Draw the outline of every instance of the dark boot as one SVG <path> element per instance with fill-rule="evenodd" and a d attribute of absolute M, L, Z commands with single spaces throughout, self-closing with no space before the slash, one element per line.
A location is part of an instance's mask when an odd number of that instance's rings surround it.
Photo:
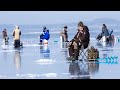
<path fill-rule="evenodd" d="M 69 55 L 70 57 L 74 55 L 74 47 L 72 46 L 70 47 L 69 48 Z"/>
<path fill-rule="evenodd" d="M 74 49 L 73 48 L 75 47 L 72 46 L 70 47 L 69 48 L 69 56 L 71 56 L 66 59 L 68 60 L 72 60 L 74 55 Z"/>
<path fill-rule="evenodd" d="M 71 56 L 66 59 L 68 60 L 73 60 L 73 56 Z"/>
<path fill-rule="evenodd" d="M 72 60 L 78 60 L 79 53 L 79 49 L 74 49 L 74 59 Z"/>

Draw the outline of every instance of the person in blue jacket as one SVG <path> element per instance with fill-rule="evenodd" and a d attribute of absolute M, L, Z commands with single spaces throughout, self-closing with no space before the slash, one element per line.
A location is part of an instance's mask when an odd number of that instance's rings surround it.
<path fill-rule="evenodd" d="M 40 36 L 40 43 L 42 43 L 43 39 L 49 40 L 50 36 L 49 31 L 46 27 L 43 27 L 43 32 Z"/>
<path fill-rule="evenodd" d="M 45 35 L 43 37 L 44 39 L 49 40 L 50 37 L 49 30 L 46 30 Z"/>

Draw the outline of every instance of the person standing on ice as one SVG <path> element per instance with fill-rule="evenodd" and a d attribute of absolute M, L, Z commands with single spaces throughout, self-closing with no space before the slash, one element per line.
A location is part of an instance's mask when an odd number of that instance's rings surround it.
<path fill-rule="evenodd" d="M 64 42 L 68 42 L 68 35 L 67 31 L 68 33 L 67 28 L 69 27 L 65 26 L 63 27 L 63 31 L 60 32 L 60 36 L 62 36 L 62 41 Z"/>
<path fill-rule="evenodd" d="M 3 42 L 8 42 L 8 38 L 9 39 L 7 34 L 7 30 L 5 28 L 2 33 L 3 37 Z"/>
<path fill-rule="evenodd" d="M 13 32 L 14 42 L 14 46 L 15 48 L 20 47 L 20 40 L 21 32 L 18 26 L 17 25 Z"/>

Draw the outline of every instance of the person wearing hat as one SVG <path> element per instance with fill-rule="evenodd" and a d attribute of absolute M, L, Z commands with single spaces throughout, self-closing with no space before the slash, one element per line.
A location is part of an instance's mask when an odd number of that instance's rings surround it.
<path fill-rule="evenodd" d="M 43 32 L 40 36 L 40 44 L 42 44 L 43 40 L 47 40 L 48 41 L 50 37 L 49 29 L 47 29 L 44 25 L 43 30 Z"/>
<path fill-rule="evenodd" d="M 103 23 L 102 30 L 102 36 L 105 36 L 106 40 L 109 40 L 109 35 L 110 35 L 106 25 L 104 24 Z"/>
<path fill-rule="evenodd" d="M 66 59 L 70 60 L 78 60 L 79 54 L 79 50 L 82 49 L 82 45 L 85 50 L 87 47 L 88 47 L 90 39 L 90 36 L 88 27 L 86 26 L 81 22 L 79 22 L 78 25 L 78 31 L 76 35 L 74 37 L 69 43 L 68 45 L 69 45 L 68 51 L 69 49 L 69 56 L 71 56 Z"/>
<path fill-rule="evenodd" d="M 6 42 L 4 43 L 8 42 L 9 36 L 8 38 L 7 31 L 5 28 L 2 33 L 3 35 L 3 42 Z"/>
<path fill-rule="evenodd" d="M 61 41 L 65 42 L 68 42 L 68 38 L 67 29 L 69 27 L 65 26 L 63 27 L 63 31 L 61 31 L 60 36 L 62 36 L 63 40 Z"/>
<path fill-rule="evenodd" d="M 17 25 L 13 32 L 14 42 L 14 46 L 15 48 L 20 47 L 20 40 L 21 32 L 18 26 Z"/>

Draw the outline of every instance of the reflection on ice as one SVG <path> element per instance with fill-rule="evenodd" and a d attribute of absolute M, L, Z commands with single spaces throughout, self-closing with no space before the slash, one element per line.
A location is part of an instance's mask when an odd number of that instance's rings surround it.
<path fill-rule="evenodd" d="M 49 59 L 39 59 L 41 60 L 36 60 L 35 63 L 43 65 L 48 64 L 54 64 L 55 62 L 55 60 Z"/>
<path fill-rule="evenodd" d="M 112 41 L 108 42 L 97 42 L 96 45 L 100 47 L 113 47 L 114 46 L 114 42 Z"/>
<path fill-rule="evenodd" d="M 84 67 L 79 64 L 82 62 L 76 62 L 74 61 L 70 63 L 69 67 L 69 71 L 71 75 L 70 77 L 73 79 L 86 79 L 84 78 L 89 79 L 90 79 L 90 77 L 88 69 L 86 69 L 86 65 L 84 65 Z"/>
<path fill-rule="evenodd" d="M 96 74 L 94 73 L 98 72 L 99 68 L 99 64 L 95 61 L 83 63 L 84 62 L 76 62 L 74 61 L 70 63 L 69 66 L 69 72 L 71 75 L 69 76 L 73 79 L 90 79 L 90 75 L 92 74 Z"/>
<path fill-rule="evenodd" d="M 88 63 L 88 69 L 90 74 L 94 74 L 98 72 L 99 70 L 99 63 L 96 62 L 98 61 L 92 61 Z"/>
<path fill-rule="evenodd" d="M 17 70 L 19 70 L 21 67 L 21 58 L 19 50 L 18 52 L 14 52 L 14 63 L 15 65 Z"/>
<path fill-rule="evenodd" d="M 61 42 L 60 45 L 61 48 L 68 48 L 68 42 Z"/>
<path fill-rule="evenodd" d="M 78 62 L 71 62 L 69 66 L 69 71 L 71 75 L 79 75 L 80 73 L 80 68 L 78 64 Z"/>
<path fill-rule="evenodd" d="M 46 76 L 46 78 L 53 78 L 57 77 L 57 74 L 55 73 L 47 73 L 49 74 L 44 74 L 41 76 Z"/>
<path fill-rule="evenodd" d="M 16 74 L 16 78 L 20 78 L 29 79 L 30 78 L 31 79 L 44 78 L 50 79 L 53 78 L 57 78 L 57 74 L 55 73 L 47 73 L 45 74 Z"/>
<path fill-rule="evenodd" d="M 42 46 L 40 46 L 40 54 L 42 54 L 45 59 L 49 59 L 50 57 L 50 50 L 48 46 L 46 45 Z"/>

